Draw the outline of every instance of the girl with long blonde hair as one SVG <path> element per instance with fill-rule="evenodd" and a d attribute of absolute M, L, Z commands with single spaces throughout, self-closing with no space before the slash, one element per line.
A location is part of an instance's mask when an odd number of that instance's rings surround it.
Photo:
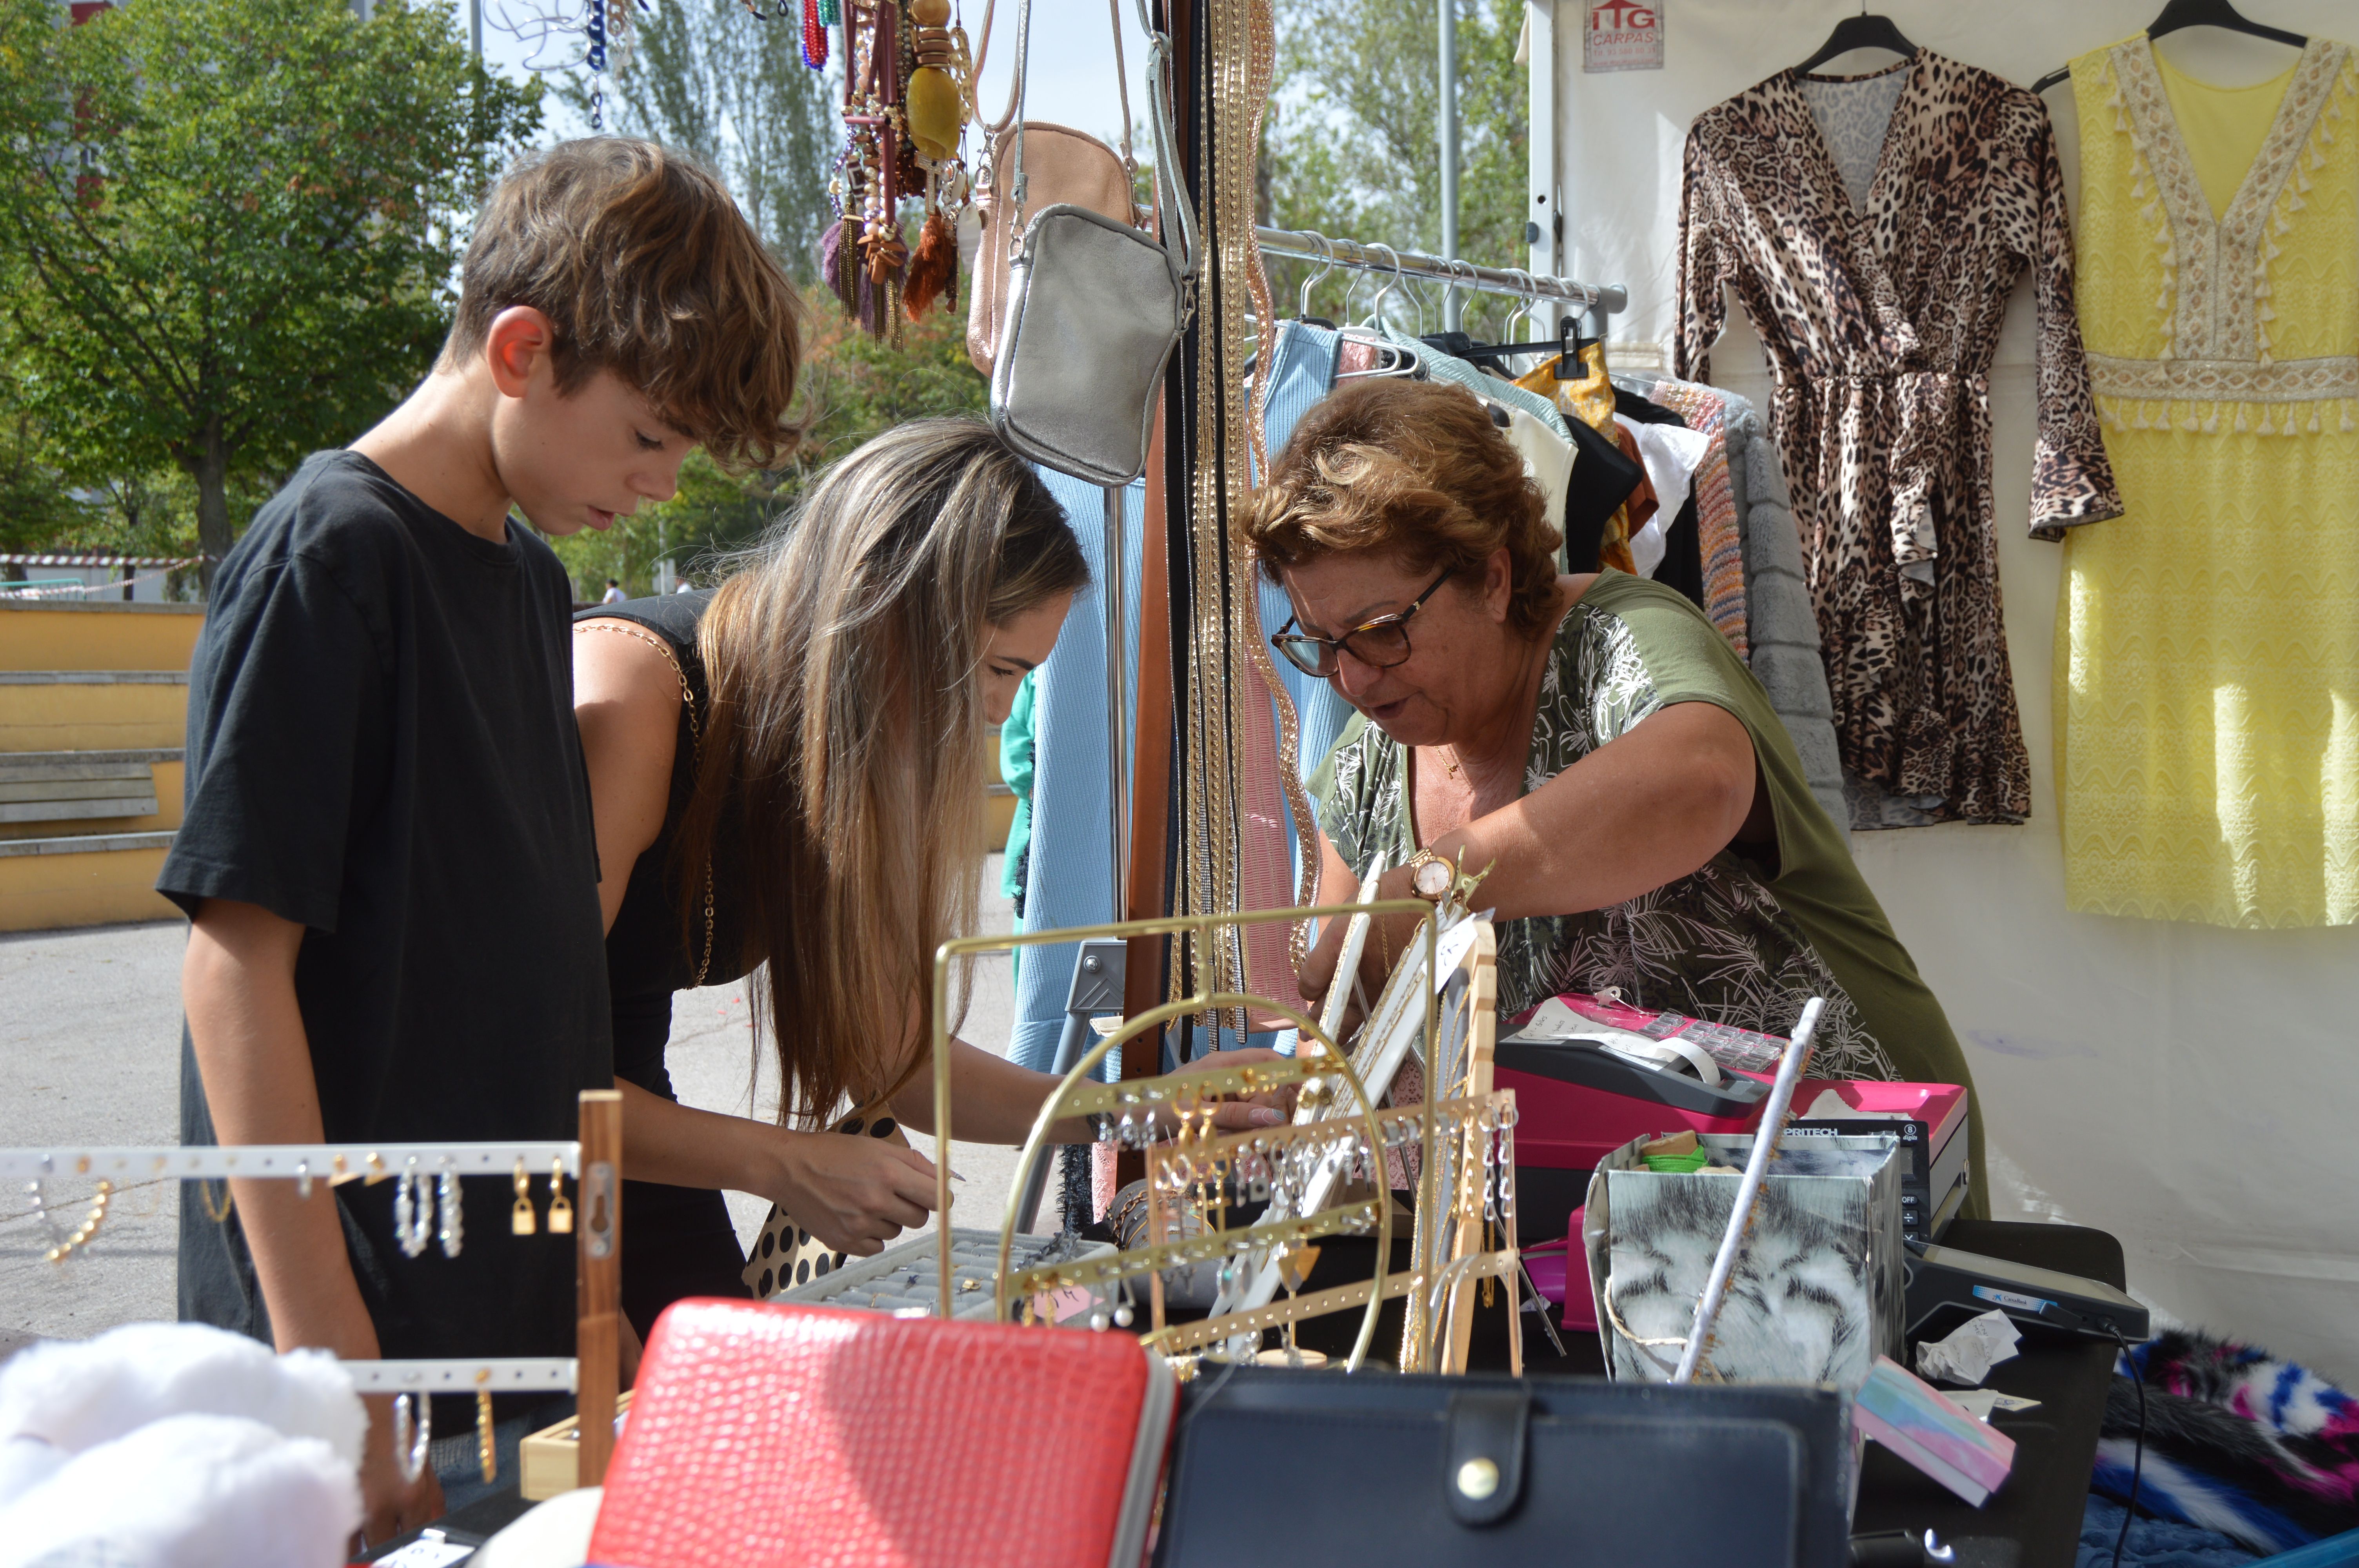
<path fill-rule="evenodd" d="M 976 421 L 929 419 L 883 434 L 821 475 L 797 517 L 774 528 L 718 589 L 597 607 L 576 620 L 575 692 L 598 835 L 618 1085 L 625 1095 L 625 1311 L 643 1334 L 664 1304 L 687 1293 L 743 1295 L 742 1259 L 719 1188 L 766 1195 L 832 1249 L 864 1256 L 927 1217 L 937 1191 L 931 1162 L 896 1142 L 824 1131 L 846 1105 L 930 1130 L 930 1076 L 924 1074 L 936 947 L 972 928 L 984 861 L 985 727 L 1004 720 L 1024 675 L 1046 660 L 1088 568 L 1060 508 L 1032 470 Z M 673 1100 L 663 1060 L 676 990 L 752 977 L 757 1026 L 775 1050 L 783 1084 L 779 1125 L 685 1108 Z M 977 1142 L 1021 1143 L 1054 1081 L 963 1042 L 952 1043 L 957 1129 Z M 1224 1109 L 1235 1126 L 1277 1119 L 1263 1107 Z"/>

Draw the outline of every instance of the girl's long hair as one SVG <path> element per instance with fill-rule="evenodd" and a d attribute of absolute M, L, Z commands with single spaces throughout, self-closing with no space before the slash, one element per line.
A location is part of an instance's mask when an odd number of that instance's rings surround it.
<path fill-rule="evenodd" d="M 753 1012 L 766 1020 L 781 1068 L 781 1121 L 821 1126 L 846 1096 L 864 1105 L 897 1089 L 930 1038 L 933 956 L 940 943 L 972 929 L 985 849 L 985 730 L 978 667 L 984 632 L 1087 584 L 1089 568 L 1061 509 L 1037 475 L 979 421 L 933 418 L 880 435 L 821 474 L 796 515 L 772 527 L 717 591 L 700 625 L 700 651 L 712 691 L 698 773 L 673 860 L 687 932 L 702 930 L 703 867 L 717 850 L 741 859 L 749 890 L 746 961 L 758 967 Z"/>

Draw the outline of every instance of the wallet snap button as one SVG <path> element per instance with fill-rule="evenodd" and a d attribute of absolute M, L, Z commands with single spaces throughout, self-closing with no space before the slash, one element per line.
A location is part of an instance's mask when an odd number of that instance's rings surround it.
<path fill-rule="evenodd" d="M 1499 1486 L 1500 1475 L 1497 1464 L 1486 1457 L 1477 1457 L 1467 1461 L 1459 1468 L 1456 1478 L 1457 1487 L 1462 1495 L 1472 1500 L 1481 1501 L 1492 1496 Z"/>

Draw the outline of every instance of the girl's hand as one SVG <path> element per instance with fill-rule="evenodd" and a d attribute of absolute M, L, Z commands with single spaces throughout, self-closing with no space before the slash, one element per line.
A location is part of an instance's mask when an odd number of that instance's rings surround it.
<path fill-rule="evenodd" d="M 1224 1099 L 1216 1108 L 1213 1119 L 1216 1130 L 1225 1133 L 1278 1125 L 1290 1118 L 1299 1086 L 1289 1086 L 1249 1097 Z M 1261 1048 L 1245 1048 L 1212 1052 L 1178 1069 L 1183 1074 L 1238 1067 L 1259 1062 L 1277 1062 L 1288 1060 L 1277 1052 Z"/>
<path fill-rule="evenodd" d="M 403 1480 L 393 1449 L 393 1396 L 364 1396 L 368 1420 L 359 1473 L 364 1509 L 363 1538 L 369 1543 L 381 1543 L 438 1519 L 446 1512 L 436 1473 L 429 1460 L 414 1482 Z"/>
<path fill-rule="evenodd" d="M 937 1172 L 932 1162 L 913 1150 L 882 1139 L 776 1130 L 774 1172 L 759 1190 L 831 1249 L 860 1257 L 873 1256 L 907 1228 L 923 1227 L 936 1205 Z"/>

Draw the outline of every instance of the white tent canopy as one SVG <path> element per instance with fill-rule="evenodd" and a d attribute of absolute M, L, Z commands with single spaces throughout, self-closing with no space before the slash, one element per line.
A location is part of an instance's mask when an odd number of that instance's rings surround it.
<path fill-rule="evenodd" d="M 2359 930 L 2252 931 L 2067 914 L 2053 784 L 2051 651 L 2061 551 L 2025 535 L 2033 438 L 2032 305 L 2027 274 L 2013 302 L 1992 379 L 1995 481 L 2006 625 L 2034 780 L 2033 817 L 2021 827 L 1942 827 L 1853 835 L 1853 852 L 1964 1042 L 1989 1137 L 1995 1216 L 2085 1223 L 2121 1237 L 2133 1291 L 2169 1320 L 2250 1340 L 2347 1382 L 2359 1377 L 2359 1209 L 2347 1137 L 2359 1105 L 2343 1044 L 2359 1026 Z M 1593 7 L 1583 0 L 1533 0 L 1534 212 L 1543 226 L 1531 267 L 1629 288 L 1629 310 L 1613 319 L 1608 357 L 1619 367 L 1668 368 L 1682 142 L 1694 114 L 1812 52 L 1853 5 L 1838 0 L 1666 0 L 1663 69 L 1584 73 L 1581 31 Z M 2142 30 L 2161 1 L 1889 0 L 1881 7 L 1916 44 L 2027 84 L 2076 55 Z M 2289 50 L 2203 28 L 2165 39 L 2161 52 L 2199 77 L 2230 85 L 2265 81 L 2289 64 Z M 1716 381 L 1767 406 L 1768 367 L 1740 306 L 1731 299 L 1728 333 L 1712 357 Z M 2359 38 L 2359 17 L 2347 0 L 2246 0 L 2253 19 L 2299 32 Z M 2077 189 L 2077 140 L 2069 86 L 2048 93 L 2070 184 Z M 1563 249 L 1550 249 L 1546 215 L 1562 202 Z"/>

